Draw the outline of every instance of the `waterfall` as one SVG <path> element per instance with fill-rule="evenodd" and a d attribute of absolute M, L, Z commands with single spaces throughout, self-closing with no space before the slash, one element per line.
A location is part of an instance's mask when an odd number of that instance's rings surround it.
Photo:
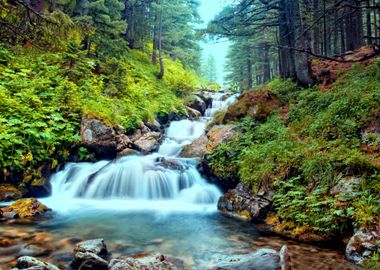
<path fill-rule="evenodd" d="M 222 100 L 223 94 L 214 94 L 212 107 L 207 110 L 207 116 L 197 121 L 184 120 L 172 122 L 166 131 L 164 140 L 156 153 L 145 155 L 132 155 L 119 158 L 112 161 L 101 161 L 94 163 L 67 163 L 63 169 L 52 176 L 51 181 L 53 188 L 53 196 L 49 199 L 50 203 L 61 207 L 65 207 L 85 201 L 90 204 L 104 205 L 108 202 L 114 207 L 117 201 L 117 206 L 123 208 L 133 207 L 151 209 L 153 204 L 158 205 L 163 203 L 182 210 L 190 205 L 211 206 L 215 209 L 215 205 L 221 193 L 216 186 L 208 183 L 197 170 L 198 160 L 177 157 L 181 150 L 185 145 L 189 144 L 203 134 L 209 117 L 229 103 L 228 99 Z M 63 206 L 62 201 L 68 202 Z"/>
<path fill-rule="evenodd" d="M 207 117 L 212 117 L 219 111 L 225 108 L 235 102 L 237 95 L 230 95 L 230 96 L 223 93 L 217 93 L 213 95 L 212 104 L 212 106 L 206 110 L 205 115 Z"/>

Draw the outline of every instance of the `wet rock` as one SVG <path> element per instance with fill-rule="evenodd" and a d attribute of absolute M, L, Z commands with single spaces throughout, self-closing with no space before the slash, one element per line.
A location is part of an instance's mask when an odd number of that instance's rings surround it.
<path fill-rule="evenodd" d="M 123 134 L 119 134 L 116 136 L 117 146 L 116 148 L 117 152 L 121 152 L 126 149 L 130 148 L 132 142 L 131 141 L 127 135 Z"/>
<path fill-rule="evenodd" d="M 219 261 L 216 266 L 211 269 L 215 270 L 280 270 L 281 268 L 280 258 L 279 253 L 272 249 L 261 249 L 256 252 L 248 254 L 240 255 L 227 256 Z"/>
<path fill-rule="evenodd" d="M 242 219 L 249 220 L 255 220 L 264 218 L 267 213 L 268 213 L 271 203 L 270 201 L 264 198 L 252 193 L 250 189 L 243 184 L 239 183 L 235 189 L 230 190 L 219 199 L 218 204 L 218 209 L 224 213 L 228 215 Z"/>
<path fill-rule="evenodd" d="M 207 95 L 199 94 L 195 94 L 204 101 L 206 105 L 206 108 L 208 108 L 212 106 L 212 97 L 209 95 L 205 96 Z"/>
<path fill-rule="evenodd" d="M 202 113 L 198 111 L 187 106 L 186 105 L 186 110 L 188 114 L 190 120 L 198 120 L 202 115 Z"/>
<path fill-rule="evenodd" d="M 119 152 L 117 156 L 120 157 L 132 155 L 136 155 L 140 153 L 139 152 L 135 150 L 130 148 L 127 148 L 125 149 L 120 152 Z"/>
<path fill-rule="evenodd" d="M 32 217 L 43 214 L 44 213 L 51 210 L 47 207 L 34 198 L 29 198 L 31 199 L 21 199 L 16 201 L 12 204 L 9 206 L 1 208 L 1 210 L 0 215 L 4 218 L 9 218 L 7 217 L 16 218 L 23 218 Z"/>
<path fill-rule="evenodd" d="M 108 256 L 108 252 L 104 239 L 93 239 L 91 240 L 83 241 L 77 244 L 75 248 L 74 249 L 74 255 L 75 257 L 78 252 L 84 253 L 89 252 L 87 253 L 92 253 L 106 260 Z"/>
<path fill-rule="evenodd" d="M 167 169 L 180 171 L 182 172 L 186 170 L 186 167 L 177 160 L 171 159 L 166 159 L 162 157 L 157 159 L 157 165 Z"/>
<path fill-rule="evenodd" d="M 178 267 L 174 264 L 172 260 L 163 255 L 149 255 L 136 258 L 132 258 L 120 259 L 112 260 L 110 264 L 112 270 L 176 270 L 183 269 L 182 267 Z"/>
<path fill-rule="evenodd" d="M 155 150 L 156 150 L 159 145 L 159 141 L 161 138 L 161 133 L 157 132 L 151 132 L 147 133 L 133 143 L 137 149 L 135 149 L 143 153 L 149 153 Z"/>
<path fill-rule="evenodd" d="M 142 130 L 138 128 L 139 129 L 136 129 L 133 133 L 129 135 L 129 138 L 133 143 L 139 139 L 143 136 Z"/>
<path fill-rule="evenodd" d="M 43 262 L 35 258 L 28 256 L 24 256 L 19 258 L 18 259 L 14 270 L 19 269 L 25 269 L 44 270 L 60 270 L 59 268 L 51 264 Z"/>
<path fill-rule="evenodd" d="M 177 121 L 182 120 L 186 118 L 187 118 L 186 114 L 181 112 L 169 112 L 171 113 L 161 114 L 157 115 L 157 120 L 161 125 L 162 126 L 166 126 L 172 121 Z"/>
<path fill-rule="evenodd" d="M 205 112 L 207 108 L 206 102 L 203 99 L 196 95 L 193 95 L 188 102 L 187 106 L 193 109 L 198 111 L 203 115 Z"/>
<path fill-rule="evenodd" d="M 279 254 L 280 256 L 280 260 L 281 270 L 291 270 L 291 258 L 289 253 L 288 246 L 287 245 L 283 245 L 281 249 Z"/>
<path fill-rule="evenodd" d="M 109 269 L 108 262 L 94 253 L 86 252 L 77 252 L 75 255 L 73 260 L 70 265 L 73 269 L 80 270 L 107 270 Z"/>
<path fill-rule="evenodd" d="M 347 259 L 353 262 L 358 263 L 362 263 L 372 255 L 379 247 L 380 233 L 379 231 L 365 232 L 358 230 L 351 238 L 346 248 L 346 255 Z"/>
<path fill-rule="evenodd" d="M 207 136 L 204 135 L 194 141 L 190 144 L 185 146 L 181 151 L 180 156 L 183 157 L 187 158 L 196 157 L 203 158 L 205 154 L 206 150 L 206 145 L 207 147 L 208 140 Z"/>
<path fill-rule="evenodd" d="M 145 125 L 152 131 L 156 132 L 160 132 L 161 130 L 161 125 L 155 118 L 154 120 L 146 122 Z"/>
<path fill-rule="evenodd" d="M 3 184 L 1 185 L 0 186 L 0 201 L 10 201 L 19 199 L 22 197 L 22 193 L 14 186 L 7 184 Z"/>
<path fill-rule="evenodd" d="M 34 179 L 31 183 L 27 193 L 25 196 L 28 197 L 35 197 L 42 198 L 49 197 L 52 193 L 52 187 L 48 177 L 43 177 L 35 179 Z"/>
<path fill-rule="evenodd" d="M 335 195 L 337 195 L 338 199 L 342 201 L 346 201 L 355 196 L 355 194 L 354 190 L 358 188 L 360 184 L 361 180 L 361 178 L 355 177 L 347 177 L 342 179 L 330 190 L 330 194 Z"/>
<path fill-rule="evenodd" d="M 116 152 L 117 144 L 116 137 L 116 133 L 113 127 L 111 127 L 96 119 L 91 119 L 83 116 L 81 124 L 81 130 L 82 144 L 87 148 L 95 153 L 99 158 L 108 157 L 114 157 Z"/>

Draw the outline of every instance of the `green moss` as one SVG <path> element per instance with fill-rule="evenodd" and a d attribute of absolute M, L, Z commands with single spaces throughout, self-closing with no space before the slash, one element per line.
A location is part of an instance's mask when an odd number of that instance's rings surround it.
<path fill-rule="evenodd" d="M 29 198 L 31 199 L 21 199 L 16 201 L 9 206 L 2 209 L 3 212 L 16 212 L 18 216 L 18 217 L 23 218 L 31 217 L 42 214 L 43 213 L 50 210 L 50 209 L 41 203 L 37 200 L 33 198 Z"/>

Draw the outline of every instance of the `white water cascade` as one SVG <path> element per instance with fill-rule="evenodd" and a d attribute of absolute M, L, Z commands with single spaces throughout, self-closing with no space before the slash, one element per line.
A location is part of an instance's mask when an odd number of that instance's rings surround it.
<path fill-rule="evenodd" d="M 101 161 L 94 163 L 69 163 L 65 165 L 64 169 L 53 175 L 51 180 L 53 187 L 53 196 L 47 200 L 48 205 L 55 208 L 66 209 L 74 205 L 105 207 L 135 210 L 162 210 L 162 208 L 173 210 L 215 210 L 215 204 L 222 193 L 216 186 L 208 183 L 200 174 L 197 169 L 197 159 L 189 159 L 177 157 L 185 145 L 189 144 L 204 133 L 208 117 L 204 117 L 197 121 L 184 120 L 172 122 L 166 132 L 165 139 L 157 152 L 147 155 L 133 155 L 119 158 L 112 161 Z M 229 100 L 221 101 L 221 94 L 214 94 L 213 106 L 207 110 L 207 116 L 210 116 L 227 104 Z"/>
<path fill-rule="evenodd" d="M 237 95 L 227 95 L 223 93 L 215 93 L 214 95 L 213 93 L 212 106 L 206 110 L 205 115 L 207 117 L 213 117 L 217 112 L 222 110 L 236 101 L 236 99 Z"/>

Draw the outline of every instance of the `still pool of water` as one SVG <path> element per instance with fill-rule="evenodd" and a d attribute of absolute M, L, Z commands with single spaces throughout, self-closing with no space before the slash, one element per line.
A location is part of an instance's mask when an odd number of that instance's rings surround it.
<path fill-rule="evenodd" d="M 102 209 L 94 209 L 77 210 L 72 213 L 54 214 L 52 218 L 40 220 L 34 225 L 17 224 L 7 225 L 0 228 L 0 235 L 15 234 L 15 229 L 20 235 L 24 243 L 33 242 L 35 238 L 39 238 L 46 233 L 51 237 L 48 241 L 48 249 L 52 242 L 56 243 L 67 242 L 72 244 L 59 246 L 62 251 L 49 248 L 55 252 L 48 252 L 41 256 L 61 266 L 67 264 L 70 258 L 70 253 L 76 241 L 87 239 L 104 238 L 109 249 L 115 257 L 122 255 L 134 255 L 142 253 L 161 253 L 173 256 L 183 260 L 187 269 L 210 269 L 215 262 L 227 255 L 248 253 L 264 247 L 272 248 L 279 250 L 283 244 L 288 244 L 292 260 L 293 269 L 358 269 L 344 259 L 343 253 L 332 250 L 299 243 L 272 236 L 260 236 L 259 232 L 255 229 L 255 225 L 230 219 L 216 212 L 210 213 L 189 212 L 185 213 L 174 212 L 170 213 L 148 212 L 113 211 Z M 23 236 L 19 232 L 24 232 L 27 236 Z"/>

